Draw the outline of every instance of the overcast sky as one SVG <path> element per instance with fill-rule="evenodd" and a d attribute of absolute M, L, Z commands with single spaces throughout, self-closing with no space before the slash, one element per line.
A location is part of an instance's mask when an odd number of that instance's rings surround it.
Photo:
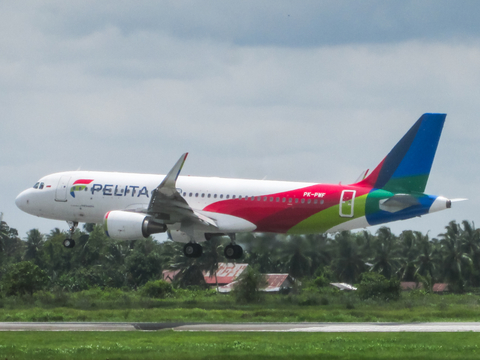
<path fill-rule="evenodd" d="M 424 112 L 448 113 L 426 192 L 452 198 L 469 197 L 469 202 L 456 203 L 451 210 L 389 225 L 396 234 L 408 228 L 439 235 L 450 220 L 478 222 L 480 63 L 480 1 L 317 1 L 82 1 L 57 1 L 0 1 L 0 209 L 9 226 L 17 228 L 22 239 L 31 227 L 47 233 L 56 226 L 66 231 L 67 223 L 33 217 L 18 210 L 14 203 L 16 195 L 48 173 L 79 169 L 166 174 L 183 152 L 191 152 L 182 174 L 313 182 L 352 183 L 364 169 L 373 169 Z"/>

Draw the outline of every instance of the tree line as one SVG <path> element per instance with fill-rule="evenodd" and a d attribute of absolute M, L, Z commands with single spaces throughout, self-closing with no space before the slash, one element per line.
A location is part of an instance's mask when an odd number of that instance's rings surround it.
<path fill-rule="evenodd" d="M 288 273 L 296 279 L 311 280 L 318 283 L 341 282 L 356 284 L 361 280 L 362 274 L 370 272 L 381 274 L 387 279 L 422 282 L 427 288 L 438 282 L 448 283 L 452 291 L 461 293 L 480 286 L 480 230 L 467 220 L 460 223 L 451 221 L 437 237 L 430 238 L 429 234 L 407 230 L 396 236 L 388 227 L 381 227 L 373 234 L 368 231 L 351 232 L 346 231 L 331 235 L 322 234 L 306 235 L 239 234 L 236 241 L 244 247 L 244 255 L 238 262 L 247 263 L 262 273 Z M 0 228 L 0 282 L 3 293 L 15 293 L 13 286 L 19 287 L 21 274 L 29 274 L 26 279 L 39 279 L 40 287 L 52 290 L 56 289 L 73 292 L 84 290 L 94 287 L 136 290 L 151 280 L 162 279 L 162 269 L 180 269 L 175 285 L 182 287 L 206 285 L 201 272 L 205 270 L 215 275 L 219 262 L 227 262 L 223 255 L 223 248 L 230 243 L 227 238 L 215 237 L 202 244 L 204 249 L 202 257 L 195 259 L 185 257 L 182 250 L 183 244 L 171 241 L 157 242 L 152 238 L 136 241 L 115 241 L 106 236 L 101 225 L 86 224 L 73 235 L 77 245 L 74 249 L 67 249 L 62 245 L 67 233 L 57 228 L 44 235 L 36 229 L 28 230 L 26 238 L 21 239 L 16 230 L 2 222 Z"/>

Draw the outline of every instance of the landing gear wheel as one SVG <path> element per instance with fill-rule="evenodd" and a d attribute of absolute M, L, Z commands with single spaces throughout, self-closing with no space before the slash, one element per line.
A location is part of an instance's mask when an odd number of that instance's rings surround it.
<path fill-rule="evenodd" d="M 243 250 L 241 246 L 234 244 L 230 244 L 225 247 L 224 254 L 227 259 L 239 259 L 243 254 Z"/>
<path fill-rule="evenodd" d="M 235 259 L 237 259 L 241 258 L 243 254 L 243 250 L 241 246 L 237 245 L 234 245 L 235 257 Z"/>
<path fill-rule="evenodd" d="M 186 257 L 193 258 L 197 258 L 201 256 L 203 252 L 203 249 L 201 245 L 196 243 L 186 243 L 184 247 L 184 254 Z"/>
<path fill-rule="evenodd" d="M 67 248 L 73 248 L 75 245 L 75 241 L 72 239 L 65 239 L 63 242 L 64 247 Z"/>

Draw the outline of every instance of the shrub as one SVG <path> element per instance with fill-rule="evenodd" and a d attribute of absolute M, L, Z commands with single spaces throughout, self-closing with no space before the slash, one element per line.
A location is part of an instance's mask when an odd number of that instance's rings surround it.
<path fill-rule="evenodd" d="M 399 280 L 393 278 L 389 280 L 382 275 L 374 272 L 364 273 L 363 272 L 361 282 L 357 290 L 358 294 L 361 299 L 376 299 L 389 301 L 390 300 L 398 300 L 400 296 L 401 289 Z"/>
<path fill-rule="evenodd" d="M 23 261 L 10 266 L 3 277 L 2 282 L 3 289 L 7 295 L 23 295 L 28 294 L 32 295 L 36 291 L 42 290 L 48 282 L 48 277 L 43 270 L 31 262 L 27 261 Z"/>
<path fill-rule="evenodd" d="M 172 285 L 164 280 L 156 280 L 152 281 L 149 281 L 142 287 L 140 291 L 143 296 L 155 298 L 164 298 L 169 295 L 173 294 L 173 289 Z"/>
<path fill-rule="evenodd" d="M 266 281 L 264 276 L 256 269 L 250 266 L 248 266 L 242 273 L 239 277 L 234 287 L 233 292 L 236 301 L 240 303 L 244 302 L 249 303 L 254 302 L 258 302 L 261 298 L 260 289 L 266 286 Z"/>

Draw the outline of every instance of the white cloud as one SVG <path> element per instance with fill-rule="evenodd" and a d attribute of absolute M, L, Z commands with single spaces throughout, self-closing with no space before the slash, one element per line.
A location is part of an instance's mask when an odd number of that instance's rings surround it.
<path fill-rule="evenodd" d="M 0 28 L 5 35 L 0 40 L 0 105 L 2 109 L 1 156 L 2 185 L 0 199 L 6 220 L 23 233 L 32 226 L 31 217 L 20 213 L 13 203 L 16 194 L 47 173 L 77 168 L 101 170 L 165 173 L 184 150 L 191 153 L 184 171 L 190 174 L 329 182 L 353 182 L 361 171 L 375 166 L 423 112 L 448 112 L 447 119 L 428 189 L 449 196 L 475 198 L 471 202 L 443 215 L 424 218 L 418 225 L 422 229 L 435 228 L 435 234 L 454 216 L 475 220 L 476 151 L 478 142 L 476 102 L 479 96 L 479 43 L 469 37 L 464 41 L 416 39 L 386 43 L 372 41 L 344 42 L 342 33 L 337 44 L 322 45 L 318 34 L 313 34 L 308 46 L 294 46 L 271 19 L 285 12 L 311 20 L 321 9 L 312 5 L 312 15 L 284 1 L 277 7 L 256 8 L 250 3 L 241 8 L 244 19 L 235 19 L 235 7 L 206 5 L 206 10 L 193 6 L 165 3 L 135 7 L 127 2 L 114 7 L 90 2 L 70 5 L 53 1 L 21 10 L 12 5 L 1 5 Z M 387 8 L 374 14 L 376 25 L 386 29 L 397 28 L 391 9 Z M 51 228 L 49 220 L 35 222 L 45 231 Z M 304 28 L 292 34 L 303 39 L 309 35 Z M 176 15 L 171 18 L 162 13 L 157 23 L 155 15 L 163 10 Z M 263 34 L 267 31 L 279 38 L 269 42 Z M 323 2 L 335 14 L 339 9 L 331 2 Z M 264 23 L 260 18 L 270 9 L 272 13 Z M 257 29 L 264 40 L 255 38 Z"/>

